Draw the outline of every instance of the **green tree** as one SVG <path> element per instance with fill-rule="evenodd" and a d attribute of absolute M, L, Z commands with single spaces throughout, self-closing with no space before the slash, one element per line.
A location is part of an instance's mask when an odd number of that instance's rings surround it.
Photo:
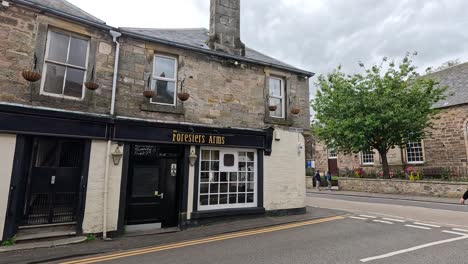
<path fill-rule="evenodd" d="M 431 106 L 443 98 L 446 88 L 438 86 L 436 81 L 428 76 L 419 76 L 408 53 L 398 65 L 392 60 L 382 59 L 382 63 L 369 68 L 360 63 L 363 73 L 348 75 L 342 72 L 340 66 L 326 76 L 318 76 L 318 89 L 316 97 L 311 103 L 315 113 L 314 134 L 328 145 L 333 145 L 336 150 L 346 154 L 375 149 L 381 156 L 384 177 L 389 177 L 389 169 L 387 157 L 388 151 L 396 146 L 404 147 L 407 142 L 424 138 L 424 129 L 432 125 L 431 120 L 438 111 Z"/>

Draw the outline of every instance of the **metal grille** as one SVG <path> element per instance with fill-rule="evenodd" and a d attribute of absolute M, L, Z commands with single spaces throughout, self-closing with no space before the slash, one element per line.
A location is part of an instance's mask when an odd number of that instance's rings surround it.
<path fill-rule="evenodd" d="M 56 223 L 71 222 L 75 221 L 75 215 L 76 193 L 72 192 L 65 192 L 61 193 L 56 193 L 52 215 L 52 223 Z"/>
<path fill-rule="evenodd" d="M 24 220 L 25 224 L 29 225 L 33 225 L 46 224 L 49 222 L 50 200 L 50 193 L 37 193 L 32 195 L 28 204 L 28 210 L 29 212 Z"/>

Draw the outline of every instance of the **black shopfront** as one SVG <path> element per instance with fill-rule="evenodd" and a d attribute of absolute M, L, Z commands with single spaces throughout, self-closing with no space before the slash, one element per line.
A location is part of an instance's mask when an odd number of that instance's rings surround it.
<path fill-rule="evenodd" d="M 95 115 L 7 105 L 1 105 L 0 110 L 0 133 L 16 134 L 16 146 L 3 239 L 7 239 L 14 235 L 20 226 L 29 225 L 45 225 L 66 222 L 76 223 L 77 233 L 81 233 L 81 227 L 84 216 L 91 145 L 92 140 L 111 140 L 123 146 L 122 171 L 120 194 L 118 224 L 118 233 L 122 233 L 127 225 L 134 225 L 160 222 L 162 227 L 178 226 L 182 228 L 188 224 L 196 223 L 199 219 L 221 215 L 263 212 L 263 155 L 270 155 L 273 129 L 257 130 L 208 127 L 199 125 L 154 122 L 124 118 L 113 118 Z M 200 161 L 195 162 L 195 186 L 193 190 L 193 210 L 191 223 L 187 221 L 190 157 L 191 146 L 195 146 L 198 156 L 204 147 L 250 149 L 256 150 L 258 162 L 256 193 L 258 200 L 255 208 L 228 209 L 198 211 L 199 187 Z"/>

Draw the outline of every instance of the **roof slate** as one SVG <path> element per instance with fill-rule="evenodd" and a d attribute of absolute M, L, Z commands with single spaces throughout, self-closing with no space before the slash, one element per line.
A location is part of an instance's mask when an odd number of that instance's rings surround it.
<path fill-rule="evenodd" d="M 468 103 L 468 62 L 466 63 L 460 64 L 440 71 L 429 74 L 428 76 L 433 78 L 439 81 L 441 86 L 447 86 L 448 88 L 446 92 L 447 98 L 439 102 L 434 105 L 435 108 L 440 108 L 463 104 Z"/>
<path fill-rule="evenodd" d="M 65 0 L 24 0 L 24 1 L 32 3 L 36 5 L 43 6 L 47 8 L 53 9 L 64 13 L 78 17 L 84 19 L 89 20 L 96 23 L 105 24 L 105 22 L 72 4 L 69 2 Z"/>
<path fill-rule="evenodd" d="M 200 48 L 210 50 L 210 48 L 206 45 L 206 41 L 208 38 L 208 30 L 204 28 L 180 29 L 168 29 L 146 28 L 134 28 L 124 27 L 120 29 L 125 32 L 134 33 L 146 36 L 165 40 L 186 45 L 192 46 L 196 48 Z M 271 64 L 289 68 L 299 71 L 304 71 L 300 69 L 278 60 L 261 53 L 253 49 L 246 47 L 245 58 L 251 59 Z"/>

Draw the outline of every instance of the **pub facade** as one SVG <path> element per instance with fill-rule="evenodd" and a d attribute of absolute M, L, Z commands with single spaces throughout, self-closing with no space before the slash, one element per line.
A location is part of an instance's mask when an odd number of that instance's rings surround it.
<path fill-rule="evenodd" d="M 313 74 L 286 64 L 248 48 L 240 40 L 240 1 L 211 1 L 210 29 L 165 29 L 115 28 L 64 1 L 14 0 L 0 11 L 3 31 L 0 46 L 0 145 L 2 152 L 0 179 L 0 239 L 7 240 L 14 236 L 26 240 L 32 234 L 81 234 L 96 233 L 107 237 L 130 231 L 176 227 L 181 229 L 220 217 L 254 214 L 285 214 L 305 212 L 304 136 L 309 126 L 308 80 Z"/>

